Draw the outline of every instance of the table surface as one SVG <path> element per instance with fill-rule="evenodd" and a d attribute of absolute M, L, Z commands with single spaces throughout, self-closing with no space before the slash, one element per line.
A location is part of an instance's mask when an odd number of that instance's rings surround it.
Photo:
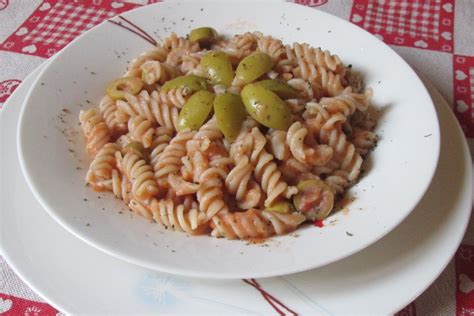
<path fill-rule="evenodd" d="M 388 44 L 419 72 L 429 78 L 451 106 L 467 138 L 472 153 L 474 149 L 474 97 L 474 33 L 472 29 L 474 18 L 474 1 L 468 0 L 294 0 L 294 2 L 327 12 L 350 21 L 372 33 Z M 0 112 L 8 98 L 30 72 L 80 34 L 104 20 L 137 7 L 157 2 L 156 0 L 84 0 L 80 1 L 64 0 L 0 0 Z M 474 221 L 472 217 L 466 235 L 457 253 L 440 277 L 418 298 L 399 313 L 399 315 L 474 315 L 474 263 L 463 254 L 474 253 Z M 0 314 L 13 315 L 25 314 L 56 315 L 57 311 L 26 286 L 14 273 L 0 255 Z M 88 15 L 83 13 L 90 9 L 96 14 Z"/>

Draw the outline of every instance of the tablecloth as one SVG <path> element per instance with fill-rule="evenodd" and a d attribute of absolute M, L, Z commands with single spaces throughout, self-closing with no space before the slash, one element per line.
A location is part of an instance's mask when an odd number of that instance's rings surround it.
<path fill-rule="evenodd" d="M 333 14 L 369 31 L 394 49 L 418 71 L 430 79 L 450 104 L 468 140 L 472 152 L 474 148 L 474 89 L 474 0 L 293 0 L 294 2 Z M 35 68 L 57 52 L 78 35 L 104 20 L 137 7 L 157 2 L 156 0 L 0 0 L 0 109 L 26 76 Z M 401 311 L 397 315 L 474 315 L 474 222 L 472 218 L 467 233 L 454 258 L 442 274 L 427 291 Z M 19 279 L 0 256 L 0 315 L 56 315 L 61 313 L 46 303 Z"/>

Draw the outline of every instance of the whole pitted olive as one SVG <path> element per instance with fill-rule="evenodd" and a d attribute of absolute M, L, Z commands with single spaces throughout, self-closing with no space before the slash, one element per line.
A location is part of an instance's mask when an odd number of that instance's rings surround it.
<path fill-rule="evenodd" d="M 215 97 L 214 104 L 214 110 L 217 122 L 219 128 L 227 139 L 231 141 L 235 140 L 239 133 L 241 128 L 241 126 L 247 115 L 242 101 L 240 96 L 229 93 L 224 93 Z"/>
<path fill-rule="evenodd" d="M 250 83 L 256 80 L 267 72 L 272 68 L 272 61 L 269 55 L 264 53 L 254 53 L 242 59 L 238 66 L 236 71 L 236 75 L 237 79 L 241 80 L 245 83 Z"/>
<path fill-rule="evenodd" d="M 206 73 L 208 78 L 212 84 L 221 84 L 227 87 L 231 85 L 234 75 L 230 58 L 227 54 L 221 51 L 211 51 L 204 55 L 201 60 L 200 64 L 202 68 Z"/>
<path fill-rule="evenodd" d="M 282 130 L 287 130 L 290 125 L 292 120 L 291 113 L 286 104 L 277 94 L 266 88 L 253 84 L 249 84 L 244 87 L 241 93 L 243 102 L 248 113 L 258 122 L 267 127 Z"/>
<path fill-rule="evenodd" d="M 210 92 L 205 90 L 201 90 L 192 95 L 183 106 L 179 114 L 178 119 L 178 130 L 189 128 L 192 130 L 198 130 L 204 123 L 209 116 L 210 112 L 212 111 L 215 95 Z"/>

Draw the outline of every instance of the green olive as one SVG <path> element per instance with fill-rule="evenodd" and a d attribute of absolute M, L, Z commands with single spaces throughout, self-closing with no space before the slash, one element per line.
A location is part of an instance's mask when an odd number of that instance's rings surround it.
<path fill-rule="evenodd" d="M 229 56 L 225 53 L 221 51 L 211 51 L 203 56 L 200 62 L 201 67 L 203 68 L 212 84 L 221 84 L 225 86 L 230 86 L 232 82 L 233 78 L 233 73 L 232 64 Z"/>
<path fill-rule="evenodd" d="M 126 93 L 134 94 L 134 95 L 140 92 L 143 86 L 143 82 L 139 78 L 133 77 L 124 77 L 116 80 L 112 82 L 107 86 L 106 91 L 107 95 L 108 95 L 114 99 L 124 99 Z"/>
<path fill-rule="evenodd" d="M 280 213 L 284 214 L 288 214 L 294 212 L 294 208 L 293 204 L 286 200 L 282 200 L 274 203 L 270 206 L 266 208 L 267 211 L 271 211 Z"/>
<path fill-rule="evenodd" d="M 277 95 L 283 99 L 288 99 L 297 98 L 299 94 L 299 92 L 295 89 L 289 85 L 287 84 L 274 79 L 267 79 L 269 80 L 264 80 L 256 82 L 255 84 L 259 86 L 261 86 L 270 90 L 277 94 Z"/>
<path fill-rule="evenodd" d="M 208 45 L 212 43 L 217 39 L 218 35 L 218 34 L 215 29 L 214 29 L 210 27 L 201 27 L 199 28 L 193 29 L 189 34 L 189 40 L 193 42 L 198 42 L 199 44 Z"/>
<path fill-rule="evenodd" d="M 293 203 L 297 210 L 311 220 L 320 220 L 326 218 L 333 209 L 335 194 L 331 187 L 323 181 L 319 179 L 310 179 L 308 180 L 304 180 L 298 183 L 297 187 L 299 191 L 296 195 L 293 196 Z"/>
<path fill-rule="evenodd" d="M 227 139 L 231 141 L 235 140 L 240 132 L 241 126 L 247 115 L 242 101 L 240 96 L 229 93 L 224 93 L 215 97 L 214 104 L 214 110 L 216 117 L 217 123 L 219 128 Z"/>
<path fill-rule="evenodd" d="M 244 58 L 238 65 L 236 72 L 236 77 L 246 83 L 249 83 L 259 78 L 260 77 L 272 68 L 272 61 L 269 55 L 264 53 L 254 53 Z"/>
<path fill-rule="evenodd" d="M 178 130 L 189 128 L 192 130 L 197 130 L 201 127 L 208 117 L 212 109 L 215 96 L 214 94 L 206 90 L 201 90 L 192 95 L 183 106 L 179 114 L 177 126 Z"/>
<path fill-rule="evenodd" d="M 180 76 L 168 81 L 162 86 L 161 91 L 166 92 L 172 89 L 176 89 L 182 87 L 188 88 L 191 93 L 198 91 L 207 89 L 207 82 L 205 78 L 194 75 L 187 75 L 183 76 Z"/>
<path fill-rule="evenodd" d="M 136 154 L 142 158 L 144 158 L 145 150 L 143 144 L 139 142 L 131 142 L 125 146 L 123 150 L 125 152 L 123 153 L 131 152 Z"/>
<path fill-rule="evenodd" d="M 292 120 L 290 111 L 284 101 L 278 97 L 278 95 L 266 88 L 253 84 L 249 84 L 244 87 L 241 94 L 247 112 L 258 122 L 267 127 L 280 130 L 287 130 L 290 125 Z"/>

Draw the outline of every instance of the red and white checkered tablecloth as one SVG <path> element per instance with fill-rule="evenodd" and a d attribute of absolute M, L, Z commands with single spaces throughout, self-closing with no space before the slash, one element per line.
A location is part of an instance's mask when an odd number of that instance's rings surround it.
<path fill-rule="evenodd" d="M 372 33 L 391 46 L 415 68 L 430 79 L 451 105 L 468 139 L 472 151 L 474 143 L 470 138 L 474 136 L 474 0 L 292 0 L 297 3 L 325 11 L 350 21 Z M 77 36 L 104 20 L 134 8 L 156 2 L 155 0 L 0 0 L 0 109 L 24 78 L 46 59 L 52 56 Z M 398 315 L 474 315 L 474 224 L 471 220 L 465 239 L 450 264 L 434 284 L 414 302 L 401 311 Z M 25 285 L 12 271 L 0 256 L 0 315 L 55 315 L 59 312 L 46 303 Z"/>

